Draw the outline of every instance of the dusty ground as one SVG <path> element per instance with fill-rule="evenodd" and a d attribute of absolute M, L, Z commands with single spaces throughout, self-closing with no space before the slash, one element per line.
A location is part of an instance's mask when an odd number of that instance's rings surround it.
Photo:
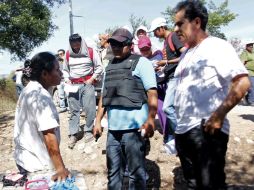
<path fill-rule="evenodd" d="M 239 105 L 230 112 L 229 117 L 231 125 L 231 129 L 230 138 L 227 155 L 226 171 L 227 175 L 227 181 L 231 190 L 254 190 L 254 123 L 254 107 L 243 106 Z M 61 134 L 62 138 L 61 145 L 61 151 L 65 164 L 69 169 L 82 171 L 84 173 L 87 185 L 90 190 L 101 190 L 106 189 L 107 182 L 106 173 L 105 144 L 107 131 L 105 129 L 103 136 L 99 139 L 97 143 L 93 142 L 90 146 L 86 146 L 83 139 L 80 140 L 73 150 L 67 149 L 68 113 L 60 113 L 61 125 Z M 147 157 L 147 171 L 150 177 L 147 185 L 148 189 L 165 189 L 169 190 L 173 189 L 186 190 L 178 158 L 174 156 L 169 156 L 160 151 L 162 144 L 162 137 L 158 131 L 156 131 L 154 136 L 151 140 L 151 150 Z M 14 112 L 0 113 L 0 173 L 4 173 L 10 171 L 15 171 L 16 169 L 14 161 L 12 157 L 13 147 L 12 133 L 13 128 Z"/>

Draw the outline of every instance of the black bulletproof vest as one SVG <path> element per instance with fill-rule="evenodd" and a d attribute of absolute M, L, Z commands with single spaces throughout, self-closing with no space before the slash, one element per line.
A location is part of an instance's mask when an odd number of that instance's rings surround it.
<path fill-rule="evenodd" d="M 135 68 L 141 56 L 137 55 L 131 55 L 123 61 L 118 62 L 114 58 L 108 65 L 105 71 L 106 73 L 104 82 L 103 95 L 102 103 L 104 107 L 109 106 L 120 106 L 128 108 L 141 108 L 143 104 L 147 102 L 147 96 L 141 79 L 135 76 L 132 76 L 132 72 Z"/>

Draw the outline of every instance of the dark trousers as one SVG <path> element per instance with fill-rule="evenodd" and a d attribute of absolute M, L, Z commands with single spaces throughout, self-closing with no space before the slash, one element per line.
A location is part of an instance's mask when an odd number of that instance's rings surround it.
<path fill-rule="evenodd" d="M 175 137 L 176 148 L 179 156 L 183 171 L 184 176 L 187 182 L 189 190 L 221 190 L 226 189 L 226 185 L 225 181 L 226 177 L 224 171 L 226 150 L 227 152 L 228 135 L 224 133 L 219 130 L 213 135 L 204 132 L 199 127 L 193 129 L 183 134 L 176 134 Z"/>

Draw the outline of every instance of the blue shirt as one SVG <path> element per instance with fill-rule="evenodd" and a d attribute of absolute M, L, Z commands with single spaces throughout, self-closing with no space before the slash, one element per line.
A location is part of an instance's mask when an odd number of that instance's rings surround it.
<path fill-rule="evenodd" d="M 148 117 L 148 103 L 144 103 L 140 109 L 129 108 L 117 107 L 110 107 L 107 109 L 108 119 L 108 126 L 109 130 L 124 130 L 135 129 L 139 128 L 144 124 Z M 141 57 L 135 69 L 132 73 L 134 75 L 140 78 L 146 91 L 152 88 L 156 88 L 156 80 L 155 73 L 153 67 L 151 63 L 147 58 Z"/>

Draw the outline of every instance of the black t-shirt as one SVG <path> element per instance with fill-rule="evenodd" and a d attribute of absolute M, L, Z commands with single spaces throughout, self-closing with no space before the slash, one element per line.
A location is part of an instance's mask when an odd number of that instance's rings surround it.
<path fill-rule="evenodd" d="M 173 32 L 173 34 L 168 36 L 165 42 L 165 46 L 166 50 L 167 60 L 171 60 L 180 57 L 181 54 L 180 49 L 185 46 L 184 45 L 179 39 L 175 32 Z M 165 67 L 167 68 L 165 68 L 168 79 L 172 78 L 174 75 L 174 73 L 178 63 L 174 63 L 176 64 L 170 64 Z M 175 50 L 176 51 L 174 51 L 170 49 L 168 37 L 170 37 L 171 35 L 172 42 L 174 46 Z"/>

